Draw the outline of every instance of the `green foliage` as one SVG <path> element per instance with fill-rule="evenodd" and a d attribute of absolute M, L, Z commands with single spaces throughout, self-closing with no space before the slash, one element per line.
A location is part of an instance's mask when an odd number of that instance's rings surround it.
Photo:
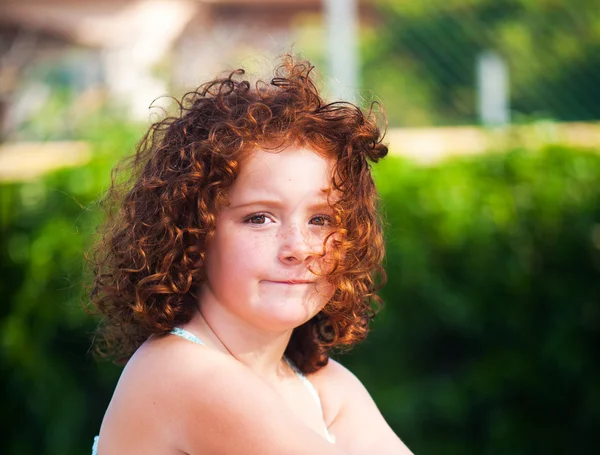
<path fill-rule="evenodd" d="M 480 454 L 593 453 L 600 445 L 597 429 L 600 424 L 600 371 L 596 351 L 600 337 L 600 156 L 586 152 L 553 147 L 540 152 L 521 150 L 447 162 L 431 168 L 418 167 L 395 157 L 377 166 L 377 176 L 387 220 L 387 272 L 390 280 L 382 292 L 386 305 L 366 343 L 345 361 L 363 381 L 396 431 L 416 454 Z"/>
<path fill-rule="evenodd" d="M 0 294 L 5 298 L 0 315 L 0 369 L 4 394 L 3 400 L 2 427 L 11 431 L 0 441 L 0 453 L 25 455 L 32 454 L 80 454 L 91 450 L 91 438 L 98 427 L 119 371 L 109 365 L 97 365 L 88 353 L 95 321 L 83 311 L 84 293 L 83 285 L 84 251 L 88 248 L 99 219 L 98 196 L 109 185 L 110 171 L 118 157 L 130 151 L 134 142 L 140 135 L 140 129 L 123 123 L 116 117 L 101 115 L 86 119 L 79 125 L 85 133 L 78 138 L 90 141 L 94 154 L 93 161 L 86 167 L 62 170 L 36 181 L 0 185 L 0 275 Z"/>
<path fill-rule="evenodd" d="M 387 303 L 366 343 L 343 360 L 362 379 L 397 432 L 416 453 L 471 454 L 589 452 L 600 443 L 594 430 L 600 422 L 600 380 L 594 352 L 600 333 L 599 281 L 600 257 L 600 157 L 594 154 L 552 147 L 542 152 L 520 150 L 466 159 L 456 159 L 430 168 L 391 157 L 375 167 L 387 220 L 389 282 L 383 293 Z M 63 170 L 36 181 L 0 186 L 0 292 L 6 300 L 0 311 L 0 367 L 3 391 L 2 427 L 12 430 L 0 441 L 0 453 L 27 455 L 88 453 L 120 371 L 108 363 L 96 364 L 88 351 L 96 321 L 84 312 L 84 255 L 100 217 L 96 199 L 108 186 L 110 170 L 119 156 L 129 152 L 141 129 L 102 116 L 82 122 L 80 138 L 88 140 L 94 148 L 94 160 L 85 167 Z"/>
<path fill-rule="evenodd" d="M 576 5 L 565 0 L 464 0 L 453 1 L 431 0 L 379 0 L 383 26 L 363 41 L 364 85 L 383 98 L 393 125 L 459 124 L 476 123 L 475 69 L 477 54 L 487 50 L 495 50 L 507 60 L 510 71 L 511 107 L 517 120 L 543 117 L 566 121 L 600 119 L 600 93 L 597 89 L 597 76 L 600 60 L 600 3 L 595 0 L 580 0 Z"/>

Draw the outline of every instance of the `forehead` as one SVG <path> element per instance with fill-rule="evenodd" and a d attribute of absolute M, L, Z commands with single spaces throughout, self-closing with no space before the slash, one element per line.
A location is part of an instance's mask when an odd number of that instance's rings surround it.
<path fill-rule="evenodd" d="M 279 151 L 268 151 L 260 149 L 253 150 L 240 164 L 240 172 L 229 193 L 230 202 L 241 197 L 257 197 L 261 195 L 300 197 L 321 197 L 326 198 L 330 192 L 334 163 L 333 159 L 324 157 L 311 149 L 304 147 L 291 146 Z"/>

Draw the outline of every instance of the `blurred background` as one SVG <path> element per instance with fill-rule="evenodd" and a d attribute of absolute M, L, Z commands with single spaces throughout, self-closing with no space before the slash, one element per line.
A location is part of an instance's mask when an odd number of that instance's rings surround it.
<path fill-rule="evenodd" d="M 320 83 L 332 99 L 349 99 L 367 106 L 373 100 L 381 101 L 388 115 L 390 156 L 374 167 L 387 223 L 387 284 L 382 293 L 386 303 L 365 343 L 340 359 L 366 384 L 392 428 L 416 454 L 592 454 L 600 448 L 600 47 L 600 2 L 594 0 L 31 0 L 1 0 L 0 5 L 0 271 L 0 378 L 2 390 L 0 453 L 20 455 L 88 454 L 121 369 L 94 361 L 89 351 L 96 321 L 85 313 L 85 251 L 102 216 L 97 202 L 108 185 L 113 164 L 131 152 L 144 130 L 170 106 L 166 94 L 178 96 L 224 70 L 241 67 L 267 76 L 277 55 L 292 49 L 316 64 Z"/>

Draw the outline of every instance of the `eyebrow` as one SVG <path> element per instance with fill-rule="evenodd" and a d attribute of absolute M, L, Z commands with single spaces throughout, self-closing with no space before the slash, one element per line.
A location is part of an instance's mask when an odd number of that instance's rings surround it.
<path fill-rule="evenodd" d="M 264 206 L 274 207 L 276 208 L 281 206 L 283 203 L 276 200 L 252 200 L 247 202 L 243 202 L 235 205 L 229 205 L 228 208 L 231 209 L 236 209 L 245 208 L 257 205 Z"/>
<path fill-rule="evenodd" d="M 256 206 L 262 206 L 276 208 L 280 208 L 284 202 L 276 200 L 261 199 L 259 200 L 253 200 L 233 205 L 229 205 L 227 209 L 234 210 Z M 308 208 L 312 210 L 328 210 L 332 207 L 327 200 L 310 204 Z"/>

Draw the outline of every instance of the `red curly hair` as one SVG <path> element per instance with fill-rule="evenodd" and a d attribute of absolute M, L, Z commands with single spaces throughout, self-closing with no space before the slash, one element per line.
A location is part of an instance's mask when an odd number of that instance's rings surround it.
<path fill-rule="evenodd" d="M 196 292 L 205 279 L 206 247 L 214 232 L 216 216 L 220 207 L 227 203 L 227 190 L 239 175 L 241 159 L 257 147 L 305 146 L 335 161 L 331 187 L 340 196 L 333 204 L 336 232 L 336 262 L 326 278 L 335 286 L 334 295 L 318 315 L 293 331 L 285 354 L 304 374 L 313 372 L 326 365 L 330 349 L 350 346 L 366 336 L 369 323 L 380 303 L 376 290 L 386 277 L 381 266 L 384 253 L 382 230 L 377 208 L 378 197 L 367 160 L 375 162 L 387 154 L 373 110 L 365 113 L 356 105 L 345 102 L 325 103 L 311 78 L 312 65 L 285 55 L 270 82 L 258 81 L 253 85 L 242 79 L 243 70 L 235 71 L 225 78 L 213 80 L 186 94 L 178 102 L 180 112 L 152 125 L 138 145 L 134 156 L 130 158 L 128 178 L 119 184 L 115 170 L 111 187 L 104 201 L 107 215 L 92 255 L 94 279 L 90 296 L 95 311 L 103 315 L 96 341 L 97 352 L 125 362 L 149 336 L 168 333 L 175 327 L 189 321 L 198 302 Z"/>

